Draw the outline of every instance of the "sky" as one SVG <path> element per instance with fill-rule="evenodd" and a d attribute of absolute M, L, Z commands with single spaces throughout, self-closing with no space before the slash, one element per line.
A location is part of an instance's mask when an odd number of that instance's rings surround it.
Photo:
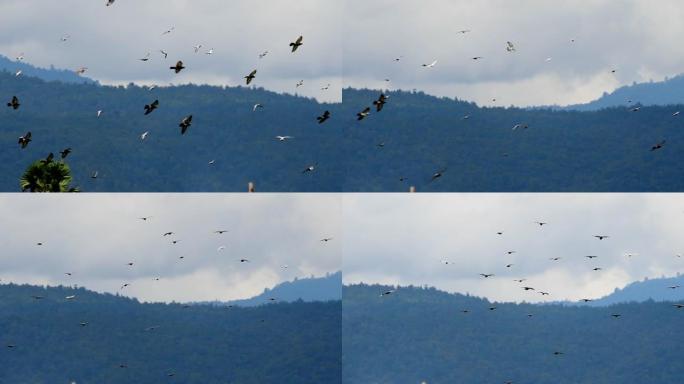
<path fill-rule="evenodd" d="M 116 0 L 112 6 L 105 6 L 106 0 L 61 0 L 56 2 L 40 0 L 3 0 L 0 4 L 0 53 L 13 59 L 23 53 L 25 62 L 38 66 L 70 69 L 89 68 L 84 75 L 106 84 L 123 84 L 160 85 L 194 83 L 228 86 L 244 85 L 244 77 L 254 69 L 259 71 L 253 85 L 275 91 L 314 97 L 322 101 L 340 101 L 342 84 L 341 21 L 342 3 L 338 0 L 263 0 L 256 3 L 250 0 L 144 0 Z M 181 59 L 187 68 L 177 75 L 167 69 Z M 289 43 L 304 35 L 303 45 L 295 53 L 291 53 Z M 150 60 L 144 63 L 140 60 L 149 52 Z M 198 53 L 194 53 L 194 45 L 203 45 Z M 169 54 L 166 60 L 158 50 L 164 50 Z M 265 51 L 269 52 L 263 59 L 258 56 Z M 207 56 L 206 51 L 213 48 L 214 53 Z M 296 87 L 299 80 L 304 80 L 304 85 Z M 62 43 L 61 38 L 68 35 L 68 40 Z M 173 32 L 161 35 L 173 27 Z M 329 84 L 329 90 L 320 90 Z"/>
<path fill-rule="evenodd" d="M 346 86 L 375 88 L 416 89 L 430 94 L 474 101 L 481 105 L 519 106 L 586 103 L 618 87 L 636 82 L 655 81 L 684 72 L 684 46 L 679 42 L 684 31 L 684 3 L 678 0 L 628 0 L 624 1 L 604 0 L 426 0 L 418 2 L 410 0 L 346 0 L 346 15 L 344 28 L 344 78 Z M 508 53 L 506 49 L 507 40 L 514 44 L 516 51 Z M 420 64 L 428 64 L 435 60 L 437 64 L 431 68 L 423 68 Z M 463 35 L 457 31 L 471 30 Z M 483 59 L 471 60 L 479 55 Z"/>
<path fill-rule="evenodd" d="M 186 194 L 0 194 L 0 211 L 4 220 L 0 221 L 0 242 L 2 249 L 0 260 L 0 282 L 45 285 L 77 285 L 100 292 L 118 293 L 145 301 L 183 302 L 239 299 L 252 297 L 281 282 L 314 275 L 320 276 L 341 270 L 341 244 L 335 240 L 321 243 L 323 237 L 335 237 L 339 232 L 340 200 L 333 195 L 275 194 Z M 229 230 L 223 234 L 215 234 L 216 230 Z M 167 232 L 175 232 L 170 236 L 162 236 Z M 126 282 L 131 286 L 121 289 Z M 241 258 L 251 262 L 240 263 Z M 140 217 L 150 217 L 146 222 Z"/>
<path fill-rule="evenodd" d="M 71 69 L 87 67 L 86 75 L 106 84 L 180 84 L 189 82 L 225 86 L 243 85 L 243 76 L 257 68 L 256 87 L 314 97 L 321 101 L 340 102 L 342 87 L 405 89 L 415 89 L 439 96 L 455 97 L 484 105 L 519 106 L 586 103 L 621 86 L 635 82 L 658 81 L 684 72 L 684 46 L 678 42 L 684 33 L 684 5 L 678 0 L 628 0 L 624 1 L 604 0 L 425 0 L 418 3 L 412 0 L 264 0 L 257 3 L 247 0 L 145 0 L 118 0 L 108 8 L 103 0 L 5 0 L 0 3 L 0 53 L 13 58 L 23 53 L 27 63 Z M 180 58 L 188 68 L 176 76 L 167 68 Z M 294 55 L 289 50 L 289 42 L 304 34 L 304 44 Z M 506 52 L 507 41 L 513 42 L 516 52 Z M 152 53 L 148 62 L 138 61 L 148 52 Z M 159 49 L 169 52 L 169 59 L 163 59 Z M 433 69 L 420 66 L 436 60 Z M 269 54 L 261 60 L 257 56 L 268 49 Z M 193 46 L 204 45 L 196 55 Z M 65 35 L 71 36 L 65 43 L 59 40 Z M 304 80 L 304 86 L 296 87 L 298 80 Z M 203 54 L 213 47 L 214 55 Z M 161 34 L 174 26 L 172 33 Z"/>
<path fill-rule="evenodd" d="M 343 199 L 343 277 L 345 284 L 364 282 L 394 285 L 430 285 L 449 292 L 468 293 L 498 301 L 533 302 L 599 298 L 634 281 L 684 273 L 684 194 L 413 194 L 345 195 Z M 523 291 L 522 285 L 534 287 L 536 291 Z M 609 235 L 607 239 L 599 240 L 593 235 Z M 547 297 L 539 294 L 542 290 L 551 293 Z M 480 273 L 496 275 L 485 279 Z M 535 221 L 549 222 L 540 227 Z M 522 284 L 513 279 L 528 279 Z M 600 256 L 590 260 L 587 255 Z M 560 256 L 558 261 L 549 260 Z"/>

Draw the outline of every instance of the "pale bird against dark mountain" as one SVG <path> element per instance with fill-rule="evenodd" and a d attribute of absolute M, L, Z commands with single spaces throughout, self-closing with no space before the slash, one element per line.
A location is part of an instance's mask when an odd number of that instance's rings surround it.
<path fill-rule="evenodd" d="M 277 135 L 279 136 L 275 136 L 276 139 L 281 142 L 284 142 L 294 138 L 294 136 L 283 136 Z"/>
<path fill-rule="evenodd" d="M 314 171 L 315 169 L 315 164 L 314 164 L 306 167 L 302 172 L 303 173 L 310 173 Z"/>
<path fill-rule="evenodd" d="M 430 183 L 442 177 L 444 173 L 446 170 L 446 168 L 444 168 L 432 174 L 431 179 L 430 177 L 429 183 Z"/>
<path fill-rule="evenodd" d="M 169 69 L 174 70 L 175 73 L 177 74 L 182 71 L 181 70 L 185 69 L 185 66 L 184 66 L 182 61 L 179 60 L 175 65 L 176 66 L 169 67 Z"/>
<path fill-rule="evenodd" d="M 30 131 L 28 132 L 22 136 L 19 137 L 18 142 L 22 149 L 26 148 L 28 145 L 32 140 L 32 135 Z"/>
<path fill-rule="evenodd" d="M 295 53 L 294 52 L 302 45 L 303 45 L 303 36 L 300 35 L 295 41 L 290 43 L 289 45 L 291 48 L 291 52 Z"/>
<path fill-rule="evenodd" d="M 191 125 L 193 116 L 191 115 L 187 115 L 189 116 L 184 117 L 179 124 L 179 126 L 181 129 L 181 133 L 182 135 L 185 134 L 188 129 Z"/>
<path fill-rule="evenodd" d="M 158 100 L 154 100 L 152 103 L 148 104 L 147 103 L 144 107 L 145 112 L 144 115 L 148 115 L 158 108 L 159 104 L 159 102 Z"/>
<path fill-rule="evenodd" d="M 263 105 L 259 103 L 253 105 L 253 112 L 254 112 L 258 109 L 263 108 Z"/>
<path fill-rule="evenodd" d="M 366 107 L 366 108 L 361 111 L 362 112 L 357 113 L 357 120 L 360 121 L 369 116 L 370 112 L 370 107 Z"/>
<path fill-rule="evenodd" d="M 21 105 L 17 96 L 13 96 L 11 100 L 7 103 L 7 106 L 12 108 L 13 110 L 17 110 L 19 107 Z"/>
<path fill-rule="evenodd" d="M 257 71 L 255 68 L 254 70 L 250 72 L 247 76 L 244 76 L 244 77 L 246 80 L 246 84 L 249 85 L 255 77 Z"/>
<path fill-rule="evenodd" d="M 95 170 L 97 171 L 93 171 L 90 176 L 91 179 L 97 179 L 99 175 L 99 171 Z"/>

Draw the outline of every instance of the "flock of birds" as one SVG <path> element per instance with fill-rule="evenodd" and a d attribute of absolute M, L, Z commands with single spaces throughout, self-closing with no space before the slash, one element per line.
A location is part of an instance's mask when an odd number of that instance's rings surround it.
<path fill-rule="evenodd" d="M 189 114 L 181 118 L 178 124 L 181 135 L 185 135 L 191 126 L 193 121 L 193 115 Z M 18 144 L 21 149 L 26 149 L 34 138 L 32 132 L 30 130 L 18 138 Z M 299 50 L 304 44 L 304 37 L 301 35 L 289 43 L 290 50 L 293 54 Z M 160 107 L 160 101 L 157 99 L 143 106 L 144 115 L 147 116 Z M 177 60 L 175 64 L 168 68 L 176 74 L 188 69 L 182 60 Z M 331 118 L 331 111 L 325 110 L 316 118 L 317 124 L 322 124 Z M 251 85 L 256 79 L 257 69 L 254 69 L 244 77 L 245 85 Z M 18 110 L 21 105 L 18 97 L 15 94 L 6 105 L 14 110 Z M 295 136 L 285 135 L 278 135 L 273 138 L 281 142 L 290 141 Z M 310 164 L 305 167 L 302 173 L 309 173 L 315 170 L 317 164 Z M 139 135 L 140 140 L 145 141 L 150 135 L 150 131 L 146 131 Z M 79 67 L 74 72 L 80 75 L 84 74 L 88 69 L 88 67 Z M 150 61 L 151 53 L 147 52 L 145 56 L 137 60 L 144 62 Z M 257 103 L 253 105 L 252 111 L 255 112 L 265 106 L 261 103 Z M 170 35 L 176 28 L 172 26 L 164 31 L 161 35 Z M 67 34 L 61 37 L 60 42 L 65 43 L 71 39 L 71 35 Z M 258 59 L 263 59 L 270 53 L 267 49 L 258 55 Z M 91 179 L 96 179 L 100 173 L 96 170 L 90 171 Z M 203 46 L 201 43 L 193 46 L 194 53 L 198 53 Z M 163 55 L 164 59 L 168 58 L 169 53 L 162 48 L 158 51 Z M 16 61 L 23 61 L 25 56 L 23 52 L 16 57 Z M 98 118 L 102 116 L 105 110 L 98 109 L 95 114 Z M 297 89 L 304 84 L 304 80 L 300 80 L 294 85 Z M 211 48 L 203 52 L 207 55 L 212 55 L 215 49 Z M 108 7 L 114 5 L 115 1 L 107 0 L 105 5 Z M 321 90 L 329 90 L 330 84 L 321 87 Z M 50 153 L 45 160 L 54 158 L 54 154 Z M 215 160 L 211 159 L 207 164 L 211 165 L 215 164 Z M 17 71 L 15 75 L 20 76 L 23 71 Z M 157 87 L 153 85 L 148 88 L 151 91 Z M 68 154 L 72 151 L 68 148 Z M 66 157 L 62 155 L 62 160 Z"/>
<path fill-rule="evenodd" d="M 548 296 L 552 295 L 550 291 L 538 287 L 534 287 L 527 284 L 528 278 L 519 278 L 511 280 L 523 291 L 530 293 L 536 293 L 542 296 Z M 592 263 L 586 267 L 590 271 L 598 273 L 604 269 L 595 262 L 602 259 L 599 255 L 591 254 L 593 255 L 584 255 L 580 258 Z M 380 298 L 384 298 L 393 295 L 400 294 L 401 289 L 386 289 L 379 293 Z M 487 271 L 478 275 L 481 280 L 488 280 L 498 276 L 493 272 Z M 611 235 L 601 234 L 595 234 L 591 236 L 598 241 L 609 241 Z M 511 262 L 502 262 L 502 270 L 507 272 L 514 268 L 515 264 Z M 684 303 L 665 303 L 662 305 L 668 305 L 675 309 L 684 309 Z M 550 263 L 557 263 L 565 260 L 563 257 L 555 256 L 547 258 Z M 533 224 L 541 229 L 550 224 L 545 221 L 534 221 Z M 612 312 L 609 316 L 614 319 L 619 319 L 623 317 L 624 313 Z M 675 284 L 676 285 L 665 286 L 662 288 L 672 290 L 681 289 L 681 285 Z M 486 309 L 486 311 L 496 311 L 498 307 L 495 303 L 491 303 Z M 566 353 L 561 350 L 554 350 L 551 355 L 560 357 Z M 507 257 L 516 254 L 516 250 L 509 249 L 504 252 Z M 629 259 L 638 256 L 638 253 L 627 253 L 623 256 Z M 578 301 L 586 304 L 595 300 L 590 298 L 583 298 Z M 459 311 L 464 314 L 469 314 L 473 310 L 470 308 L 463 308 Z M 504 231 L 497 231 L 494 236 L 499 237 L 504 237 Z M 446 265 L 455 264 L 448 260 L 441 260 L 440 263 Z M 681 259 L 684 255 L 675 253 L 674 257 Z M 535 315 L 527 312 L 526 317 L 531 318 Z M 505 383 L 513 384 L 512 380 Z"/>
<path fill-rule="evenodd" d="M 176 231 L 167 231 L 158 235 L 172 246 L 181 243 L 181 239 L 177 237 Z M 63 274 L 68 281 L 68 285 L 75 285 L 74 279 L 78 279 L 78 274 L 72 271 L 65 271 Z M 129 281 L 122 281 L 118 291 L 123 292 L 129 290 L 133 284 Z M 122 265 L 122 267 L 130 270 L 136 267 L 137 264 L 135 260 L 129 260 Z M 63 297 L 64 302 L 77 302 L 79 297 L 75 294 L 71 294 Z M 35 301 L 39 301 L 47 299 L 46 295 L 38 294 L 32 294 L 29 299 Z M 213 235 L 221 237 L 230 231 L 226 229 L 217 229 L 212 231 Z M 8 350 L 12 350 L 22 347 L 14 342 L 7 342 L 5 345 Z M 242 258 L 235 258 L 235 263 L 242 264 L 252 263 L 252 259 Z M 136 219 L 143 223 L 146 223 L 152 220 L 154 216 L 143 216 Z M 322 244 L 326 244 L 335 238 L 327 236 L 317 240 Z M 145 332 L 153 331 L 162 326 L 159 323 L 145 328 Z M 86 327 L 91 324 L 86 318 L 77 323 L 79 327 Z M 216 248 L 216 253 L 224 253 L 227 249 L 226 245 L 221 245 Z M 45 241 L 39 241 L 34 244 L 35 247 L 50 247 Z M 266 299 L 265 303 L 277 302 L 279 298 L 271 296 Z M 289 264 L 281 264 L 278 268 L 282 270 L 288 270 Z M 153 281 L 157 282 L 163 280 L 163 275 L 153 277 Z M 117 366 L 122 369 L 128 368 L 127 363 L 122 363 Z M 179 263 L 184 261 L 186 256 L 182 255 L 177 257 Z M 168 372 L 167 377 L 175 376 L 177 372 Z M 181 308 L 190 308 L 191 304 L 183 304 Z M 229 304 L 225 306 L 228 309 L 234 306 Z M 262 319 L 261 322 L 266 321 Z"/>

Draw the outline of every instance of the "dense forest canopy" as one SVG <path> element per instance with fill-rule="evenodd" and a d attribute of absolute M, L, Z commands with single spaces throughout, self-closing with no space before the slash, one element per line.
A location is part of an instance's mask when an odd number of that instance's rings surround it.
<path fill-rule="evenodd" d="M 5 284 L 0 286 L 0 362 L 0 382 L 5 383 L 156 383 L 171 382 L 194 383 L 339 383 L 340 371 L 341 301 L 277 303 L 248 308 L 201 305 L 159 304 L 140 303 L 135 300 L 109 294 L 100 294 L 80 288 L 56 287 Z"/>
<path fill-rule="evenodd" d="M 681 106 L 642 107 L 636 111 L 623 107 L 584 112 L 479 107 L 472 103 L 429 96 L 419 92 L 391 91 L 382 112 L 372 108 L 369 116 L 359 122 L 355 115 L 378 99 L 380 91 L 344 89 L 342 104 L 320 104 L 315 100 L 250 88 L 185 85 L 151 89 L 130 85 L 126 87 L 109 87 L 92 84 L 66 84 L 0 73 L 0 87 L 4 100 L 17 95 L 22 104 L 18 110 L 0 109 L 3 128 L 0 132 L 2 174 L 0 191 L 19 191 L 18 179 L 30 163 L 70 146 L 73 150 L 67 159 L 77 187 L 83 191 L 244 191 L 251 180 L 259 191 L 407 191 L 412 184 L 419 191 L 568 191 L 594 192 L 599 191 L 675 191 L 684 190 L 684 169 L 680 164 L 684 138 L 681 116 L 672 116 Z M 193 114 L 193 123 L 184 136 L 177 125 L 183 117 Z M 31 130 L 32 141 L 23 151 L 17 144 L 17 137 Z M 159 99 L 159 108 L 145 117 L 143 106 Z M 315 118 L 328 109 L 333 115 L 322 125 Z M 294 136 L 292 140 L 278 141 L 277 136 Z M 442 176 L 432 181 L 433 174 L 440 172 Z M 650 150 L 664 140 L 663 147 Z M 303 172 L 311 164 L 314 172 Z M 253 111 L 255 103 L 265 106 Z M 149 131 L 145 141 L 139 137 Z M 97 179 L 90 178 L 97 171 Z"/>
<path fill-rule="evenodd" d="M 396 289 L 392 294 L 380 296 L 391 287 L 375 285 L 353 285 L 343 287 L 343 383 L 419 383 L 423 381 L 431 384 L 452 383 L 526 383 L 549 384 L 582 383 L 607 384 L 678 383 L 684 366 L 680 333 L 684 318 L 684 310 L 665 302 L 645 302 L 594 308 L 573 306 L 494 303 L 479 298 L 445 293 L 432 288 L 405 287 Z"/>

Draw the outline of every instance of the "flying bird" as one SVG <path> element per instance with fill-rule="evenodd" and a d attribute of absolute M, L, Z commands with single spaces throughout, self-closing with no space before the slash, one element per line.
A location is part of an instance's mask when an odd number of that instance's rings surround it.
<path fill-rule="evenodd" d="M 248 74 L 248 75 L 244 77 L 246 80 L 246 84 L 249 85 L 255 77 L 257 71 L 255 68 L 253 71 Z"/>
<path fill-rule="evenodd" d="M 310 173 L 314 171 L 315 169 L 315 163 L 314 165 L 310 165 L 305 168 L 302 172 L 303 173 Z"/>
<path fill-rule="evenodd" d="M 194 53 L 198 53 L 201 48 L 202 48 L 202 44 L 200 44 L 193 46 L 194 52 Z"/>
<path fill-rule="evenodd" d="M 167 52 L 163 50 L 159 50 L 159 52 L 163 55 L 165 59 L 168 57 L 168 53 Z"/>
<path fill-rule="evenodd" d="M 179 124 L 179 126 L 181 129 L 181 133 L 182 135 L 185 134 L 188 129 L 191 125 L 193 116 L 191 115 L 187 115 L 189 116 L 184 117 Z"/>
<path fill-rule="evenodd" d="M 386 103 L 386 101 L 388 97 L 382 93 L 381 93 L 378 99 L 374 101 L 373 100 L 373 105 L 377 106 L 376 107 L 376 111 L 379 112 L 381 111 Z"/>
<path fill-rule="evenodd" d="M 428 68 L 432 68 L 433 67 L 437 64 L 437 60 L 435 60 L 429 64 L 422 64 L 422 67 Z"/>
<path fill-rule="evenodd" d="M 107 7 L 113 5 L 115 1 L 116 0 L 107 0 L 106 3 L 106 5 Z"/>
<path fill-rule="evenodd" d="M 506 48 L 507 52 L 515 52 L 516 50 L 516 49 L 513 43 L 509 41 L 507 41 L 506 44 Z"/>
<path fill-rule="evenodd" d="M 147 131 L 143 132 L 140 136 L 140 138 L 143 142 L 146 139 L 149 134 L 149 131 Z"/>
<path fill-rule="evenodd" d="M 12 108 L 13 110 L 17 110 L 21 104 L 19 102 L 19 98 L 18 100 L 17 96 L 13 96 L 10 102 L 7 103 L 7 106 Z"/>
<path fill-rule="evenodd" d="M 177 75 L 181 70 L 185 69 L 185 66 L 184 66 L 182 61 L 178 60 L 175 66 L 169 67 L 169 69 L 174 70 L 174 71 Z"/>
<path fill-rule="evenodd" d="M 292 47 L 290 51 L 294 53 L 302 44 L 303 46 L 302 39 L 303 41 L 303 36 L 300 35 L 297 39 L 296 41 L 290 43 L 289 46 Z"/>
<path fill-rule="evenodd" d="M 294 136 L 281 136 L 279 135 L 274 137 L 279 141 L 283 142 L 294 138 Z"/>
<path fill-rule="evenodd" d="M 268 55 L 269 51 L 267 50 L 263 52 L 258 55 L 259 57 L 259 59 L 261 59 Z"/>
<path fill-rule="evenodd" d="M 606 235 L 594 235 L 593 237 L 597 238 L 598 240 L 602 240 L 610 237 Z"/>
<path fill-rule="evenodd" d="M 366 107 L 365 109 L 358 113 L 357 114 L 357 120 L 360 121 L 367 117 L 370 113 L 370 107 Z"/>
<path fill-rule="evenodd" d="M 65 148 L 64 150 L 60 151 L 61 158 L 64 159 L 72 152 L 72 149 L 70 148 Z"/>
<path fill-rule="evenodd" d="M 150 52 L 147 52 L 145 56 L 144 57 L 139 59 L 141 61 L 145 62 L 149 60 L 150 58 Z"/>
<path fill-rule="evenodd" d="M 319 116 L 316 118 L 319 124 L 321 124 L 330 118 L 331 114 L 327 109 L 321 116 Z"/>
<path fill-rule="evenodd" d="M 259 103 L 255 104 L 254 104 L 253 108 L 253 112 L 255 112 L 257 109 L 262 108 L 263 108 L 263 105 Z"/>
<path fill-rule="evenodd" d="M 663 148 L 666 142 L 667 141 L 663 140 L 662 141 L 652 146 L 650 150 L 652 152 Z"/>
<path fill-rule="evenodd" d="M 438 171 L 434 173 L 433 174 L 430 179 L 430 183 L 442 177 L 444 172 L 446 171 L 446 168 L 443 169 Z"/>
<path fill-rule="evenodd" d="M 213 232 L 216 234 L 222 234 L 228 232 L 228 230 L 217 230 Z"/>
<path fill-rule="evenodd" d="M 494 276 L 494 274 L 486 274 L 482 273 L 478 275 L 482 276 L 484 278 L 489 278 Z"/>
<path fill-rule="evenodd" d="M 79 68 L 75 70 L 75 72 L 76 74 L 81 75 L 85 73 L 88 69 L 87 67 L 79 67 Z"/>
<path fill-rule="evenodd" d="M 212 55 L 214 53 L 214 49 L 212 48 L 211 48 L 205 52 L 205 55 Z"/>
<path fill-rule="evenodd" d="M 158 108 L 159 104 L 159 102 L 158 100 L 154 100 L 152 103 L 148 104 L 147 103 L 144 107 L 145 112 L 144 115 L 148 115 Z"/>
<path fill-rule="evenodd" d="M 297 88 L 303 85 L 304 81 L 302 80 L 298 81 L 296 84 L 296 88 Z"/>
<path fill-rule="evenodd" d="M 22 149 L 26 148 L 28 145 L 32 140 L 32 135 L 30 131 L 28 132 L 22 136 L 19 137 L 18 142 L 20 145 Z"/>
<path fill-rule="evenodd" d="M 162 33 L 162 35 L 164 35 L 169 34 L 175 30 L 175 27 L 173 26 L 171 27 Z"/>

